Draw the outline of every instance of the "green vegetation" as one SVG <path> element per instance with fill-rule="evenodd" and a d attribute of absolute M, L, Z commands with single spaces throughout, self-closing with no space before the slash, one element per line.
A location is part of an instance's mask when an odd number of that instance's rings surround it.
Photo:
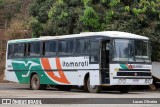
<path fill-rule="evenodd" d="M 133 33 L 149 37 L 151 41 L 152 51 L 152 61 L 160 61 L 160 0 L 0 0 L 0 29 L 5 29 L 5 35 L 0 35 L 0 41 L 2 36 L 5 40 L 0 42 L 0 80 L 1 82 L 4 72 L 5 64 L 4 59 L 5 61 L 5 56 L 6 40 L 11 39 L 22 38 L 26 38 L 30 37 L 32 31 L 32 37 L 36 37 L 48 35 L 54 36 L 57 35 L 61 35 L 77 33 L 89 31 L 107 31 L 112 30 L 117 31 L 121 31 Z"/>
<path fill-rule="evenodd" d="M 32 37 L 36 37 L 48 35 L 61 35 L 77 33 L 89 31 L 104 31 L 113 30 L 120 31 L 129 32 L 149 37 L 151 39 L 151 43 L 153 52 L 152 59 L 155 60 L 160 60 L 160 0 L 0 0 L 0 28 L 11 28 L 9 29 L 15 28 L 15 30 L 11 32 L 16 33 L 16 28 L 14 26 L 20 25 L 21 26 L 18 31 L 23 30 L 32 31 Z M 8 33 L 11 36 L 16 34 Z M 19 38 L 18 36 L 15 38 Z"/>
<path fill-rule="evenodd" d="M 160 59 L 160 0 L 35 0 L 30 6 L 29 12 L 33 17 L 34 18 L 30 21 L 30 25 L 32 30 L 32 34 L 35 38 L 36 37 L 43 35 L 60 35 L 78 33 L 88 31 L 97 31 L 112 30 L 129 32 L 141 35 L 148 36 L 151 40 L 152 42 L 153 54 L 152 60 L 156 60 Z"/>

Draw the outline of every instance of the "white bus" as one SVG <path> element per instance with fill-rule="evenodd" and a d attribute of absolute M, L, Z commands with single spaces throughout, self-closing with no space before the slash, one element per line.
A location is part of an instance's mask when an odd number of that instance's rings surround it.
<path fill-rule="evenodd" d="M 45 89 L 47 85 L 51 85 L 55 86 L 60 90 L 70 90 L 72 86 L 83 86 L 85 91 L 88 91 L 92 93 L 96 93 L 101 91 L 101 86 L 120 86 L 119 91 L 122 93 L 128 93 L 128 87 L 132 85 L 148 85 L 152 84 L 152 77 L 151 73 L 152 69 L 151 60 L 151 55 L 149 43 L 149 39 L 146 37 L 134 34 L 124 32 L 114 31 L 105 31 L 103 32 L 91 32 L 78 34 L 59 36 L 49 36 L 37 38 L 12 40 L 8 41 L 6 56 L 6 62 L 5 79 L 9 81 L 13 81 L 22 84 L 30 84 L 30 88 L 34 90 Z"/>

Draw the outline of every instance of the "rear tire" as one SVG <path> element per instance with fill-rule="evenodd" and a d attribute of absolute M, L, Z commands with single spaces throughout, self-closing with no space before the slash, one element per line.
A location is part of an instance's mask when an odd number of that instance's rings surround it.
<path fill-rule="evenodd" d="M 90 85 L 90 79 L 88 77 L 87 82 L 87 88 L 90 93 L 97 93 L 101 92 L 101 86 L 94 85 Z"/>
<path fill-rule="evenodd" d="M 33 90 L 45 90 L 47 87 L 48 86 L 44 84 L 40 84 L 40 80 L 38 75 L 36 74 L 35 74 L 31 77 L 30 88 Z"/>

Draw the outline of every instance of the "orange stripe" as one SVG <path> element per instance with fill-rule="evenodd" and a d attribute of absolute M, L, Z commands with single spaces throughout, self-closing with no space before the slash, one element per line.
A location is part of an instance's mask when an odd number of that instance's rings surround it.
<path fill-rule="evenodd" d="M 63 71 L 62 70 L 58 70 L 58 72 L 60 76 L 61 77 L 57 77 L 54 73 L 54 71 L 50 72 L 46 72 L 52 79 L 57 81 L 60 82 L 68 84 L 70 84 L 65 75 Z M 49 70 L 51 70 L 51 68 L 48 58 L 41 58 L 42 65 L 44 69 Z M 62 69 L 61 66 L 59 58 L 56 58 L 56 61 L 57 69 Z"/>
<path fill-rule="evenodd" d="M 63 71 L 62 72 L 61 62 L 60 64 L 60 59 L 58 58 L 56 58 L 56 63 L 58 71 L 59 74 L 62 80 L 62 82 L 63 80 L 65 84 L 66 83 L 70 84 L 65 75 Z"/>

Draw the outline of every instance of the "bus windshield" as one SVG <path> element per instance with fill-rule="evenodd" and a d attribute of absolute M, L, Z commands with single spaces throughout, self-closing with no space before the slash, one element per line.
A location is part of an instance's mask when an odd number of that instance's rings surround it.
<path fill-rule="evenodd" d="M 150 57 L 148 41 L 144 40 L 137 40 L 121 39 L 115 39 L 113 43 L 114 47 L 114 53 L 112 59 L 112 61 L 130 62 L 150 62 Z"/>

